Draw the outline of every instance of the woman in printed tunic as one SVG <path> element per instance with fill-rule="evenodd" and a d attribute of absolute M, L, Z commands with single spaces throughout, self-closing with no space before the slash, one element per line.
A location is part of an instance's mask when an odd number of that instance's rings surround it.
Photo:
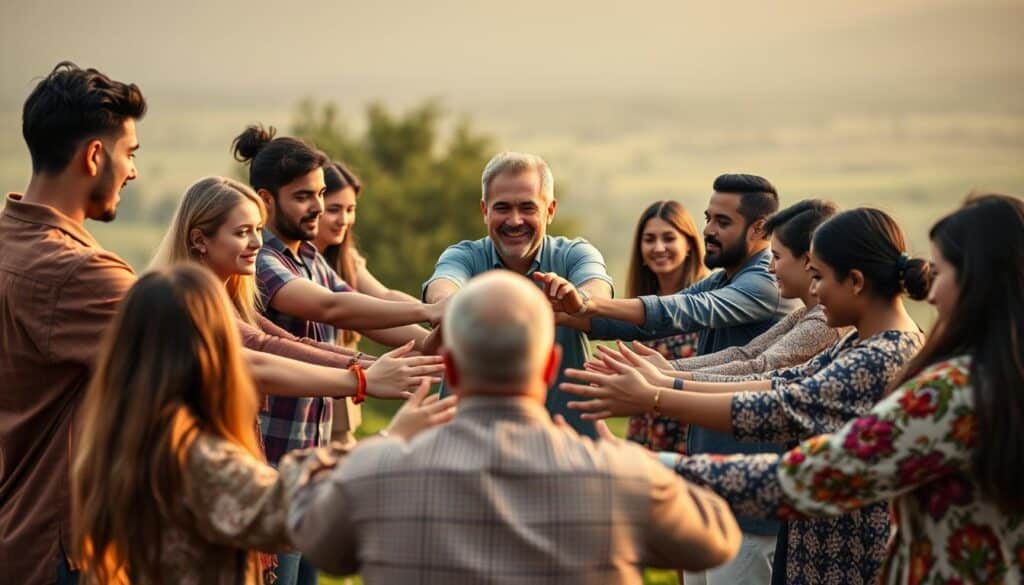
<path fill-rule="evenodd" d="M 902 305 L 903 292 L 918 300 L 926 296 L 930 280 L 929 266 L 924 260 L 908 258 L 903 234 L 893 219 L 880 210 L 861 208 L 841 213 L 821 225 L 814 234 L 808 269 L 812 279 L 812 289 L 831 327 L 855 327 L 855 331 L 805 364 L 768 373 L 763 379 L 726 383 L 687 381 L 679 392 L 672 387 L 682 382 L 668 377 L 624 347 L 629 364 L 607 359 L 605 364 L 614 374 L 573 370 L 572 376 L 588 384 L 566 384 L 566 390 L 594 400 L 575 404 L 592 419 L 654 411 L 714 430 L 733 433 L 740 440 L 794 442 L 840 428 L 847 421 L 868 411 L 882 396 L 899 371 L 920 347 L 923 336 Z M 783 546 L 778 546 L 774 574 L 788 583 L 872 583 L 880 569 L 889 526 L 885 504 L 877 504 L 852 515 L 834 519 L 794 520 L 783 532 Z M 747 514 L 754 505 L 733 509 L 738 514 Z M 729 479 L 741 481 L 735 473 Z"/>
<path fill-rule="evenodd" d="M 291 453 L 276 469 L 267 465 L 260 451 L 254 426 L 259 401 L 241 357 L 242 349 L 229 302 L 220 284 L 207 270 L 189 263 L 143 275 L 126 295 L 106 337 L 94 377 L 85 398 L 72 474 L 75 555 L 85 584 L 170 583 L 186 585 L 261 583 L 260 551 L 276 551 L 290 546 L 285 520 L 291 495 L 320 470 L 335 464 L 344 451 L 332 448 Z M 431 413 L 450 419 L 453 403 L 426 398 L 426 383 L 394 419 L 391 432 L 407 437 L 428 425 Z"/>
<path fill-rule="evenodd" d="M 1024 583 L 1024 440 L 1024 345 L 1024 199 L 1001 195 L 971 196 L 961 209 L 936 223 L 930 234 L 936 276 L 928 300 L 938 309 L 938 319 L 924 346 L 899 377 L 895 390 L 869 411 L 830 434 L 809 438 L 787 454 L 719 458 L 703 456 L 678 459 L 674 466 L 680 474 L 708 483 L 734 506 L 763 516 L 810 517 L 845 515 L 891 501 L 897 527 L 883 567 L 881 582 L 889 584 L 995 584 Z M 846 550 L 824 552 L 846 555 Z"/>

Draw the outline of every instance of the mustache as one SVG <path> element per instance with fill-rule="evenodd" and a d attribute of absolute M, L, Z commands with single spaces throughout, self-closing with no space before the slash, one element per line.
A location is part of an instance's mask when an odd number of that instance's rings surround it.
<path fill-rule="evenodd" d="M 722 247 L 721 243 L 716 238 L 710 237 L 705 237 L 704 241 L 705 245 L 712 244 L 719 247 Z"/>
<path fill-rule="evenodd" d="M 321 212 L 315 212 L 317 213 L 312 213 L 302 217 L 299 221 L 299 223 L 305 223 L 305 222 L 317 219 L 321 214 Z"/>
<path fill-rule="evenodd" d="M 503 235 L 513 235 L 532 234 L 533 230 L 527 226 L 523 226 L 519 228 L 510 228 L 502 226 L 498 231 Z"/>

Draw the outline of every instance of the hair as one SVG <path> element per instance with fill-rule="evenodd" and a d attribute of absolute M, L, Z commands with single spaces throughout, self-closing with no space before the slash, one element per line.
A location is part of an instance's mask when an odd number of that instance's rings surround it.
<path fill-rule="evenodd" d="M 266 211 L 262 201 L 251 188 L 236 180 L 223 177 L 206 177 L 193 184 L 186 192 L 156 253 L 150 264 L 151 269 L 165 268 L 177 263 L 189 261 L 202 262 L 202 257 L 192 244 L 190 235 L 193 229 L 199 229 L 206 237 L 213 237 L 236 207 L 247 200 L 253 202 L 259 210 L 261 221 L 266 221 Z M 231 302 L 240 318 L 251 325 L 257 325 L 259 314 L 261 310 L 256 282 L 254 276 L 235 274 L 226 279 L 225 288 Z"/>
<path fill-rule="evenodd" d="M 642 213 L 637 223 L 634 235 L 627 280 L 627 297 L 637 297 L 642 295 L 659 294 L 659 285 L 657 277 L 651 269 L 644 264 L 641 251 L 641 245 L 644 229 L 648 221 L 656 217 L 670 224 L 687 241 L 688 253 L 680 271 L 679 289 L 684 288 L 698 281 L 706 272 L 704 261 L 705 251 L 702 238 L 691 215 L 681 203 L 669 200 L 654 202 Z"/>
<path fill-rule="evenodd" d="M 547 301 L 537 287 L 523 276 L 507 271 L 491 271 L 474 278 L 452 298 L 443 322 L 447 345 L 464 380 L 494 387 L 516 387 L 528 381 L 533 369 L 537 364 L 531 362 L 538 354 L 538 344 L 547 343 L 550 350 L 554 332 L 554 318 Z M 514 292 L 519 295 L 517 302 L 506 305 L 494 303 L 495 294 L 499 289 L 507 293 Z"/>
<path fill-rule="evenodd" d="M 265 189 L 276 197 L 281 187 L 319 168 L 328 165 L 329 159 L 325 154 L 300 139 L 289 137 L 275 137 L 276 129 L 272 126 L 266 129 L 261 125 L 250 125 L 233 140 L 232 147 L 235 159 L 241 162 L 249 164 L 249 184 L 256 190 Z"/>
<path fill-rule="evenodd" d="M 1020 496 L 1020 473 L 1024 466 L 1024 442 L 1018 433 L 1024 425 L 1024 269 L 1024 199 L 1006 195 L 982 194 L 969 196 L 962 207 L 934 224 L 928 236 L 946 261 L 954 267 L 959 293 L 951 314 L 937 322 L 923 347 L 907 365 L 893 388 L 900 386 L 933 364 L 964 354 L 972 356 L 970 379 L 974 394 L 977 437 L 972 462 L 973 474 L 984 492 L 1005 512 L 1024 513 L 1024 501 Z"/>
<path fill-rule="evenodd" d="M 222 286 L 208 270 L 192 264 L 147 273 L 127 292 L 104 338 L 94 376 L 85 396 L 72 476 L 75 554 L 82 562 L 86 582 L 161 582 L 161 544 L 168 526 L 177 527 L 202 538 L 183 502 L 187 453 L 201 431 L 239 446 L 244 453 L 263 460 L 255 430 L 258 403 L 255 388 L 241 357 L 239 336 Z M 259 574 L 257 553 L 247 554 L 249 570 Z"/>
<path fill-rule="evenodd" d="M 852 269 L 862 273 L 872 293 L 881 298 L 893 298 L 905 292 L 911 299 L 922 300 L 927 296 L 932 280 L 930 265 L 925 259 L 907 257 L 904 234 L 894 219 L 881 210 L 870 208 L 859 208 L 839 213 L 818 227 L 813 236 L 813 253 L 834 270 L 838 279 L 845 279 Z"/>
<path fill-rule="evenodd" d="M 322 255 L 347 284 L 355 288 L 358 280 L 358 271 L 353 252 L 357 251 L 356 238 L 354 231 L 349 228 L 344 239 L 340 244 L 327 246 Z M 325 182 L 327 195 L 340 191 L 346 188 L 352 188 L 356 196 L 360 195 L 362 188 L 362 183 L 358 177 L 340 161 L 333 161 L 324 167 Z M 345 345 L 350 345 L 358 342 L 361 337 L 358 332 L 346 329 L 341 331 L 341 342 Z"/>
<path fill-rule="evenodd" d="M 807 199 L 799 202 L 775 213 L 769 217 L 765 224 L 764 230 L 768 236 L 775 236 L 797 257 L 804 256 L 810 249 L 812 234 L 823 222 L 835 215 L 838 211 L 838 207 L 834 202 L 818 199 Z"/>
<path fill-rule="evenodd" d="M 778 210 L 779 202 L 777 190 L 767 179 L 756 175 L 744 174 L 723 174 L 716 178 L 713 184 L 714 191 L 720 193 L 738 194 L 741 199 L 738 211 L 744 217 L 747 228 L 756 221 L 767 217 L 774 213 Z"/>
<path fill-rule="evenodd" d="M 95 69 L 82 69 L 70 61 L 62 61 L 44 78 L 39 82 L 23 104 L 22 133 L 30 154 L 33 174 L 57 174 L 68 166 L 76 150 L 86 141 L 118 134 L 126 119 L 141 119 L 145 114 L 147 106 L 140 89 L 135 85 L 115 81 Z"/>
<path fill-rule="evenodd" d="M 554 201 L 554 178 L 549 166 L 544 159 L 536 155 L 509 151 L 505 151 L 497 154 L 487 163 L 482 174 L 481 182 L 482 192 L 482 200 L 487 201 L 490 185 L 494 178 L 504 173 L 518 174 L 530 170 L 535 170 L 540 177 L 540 191 L 547 201 Z"/>

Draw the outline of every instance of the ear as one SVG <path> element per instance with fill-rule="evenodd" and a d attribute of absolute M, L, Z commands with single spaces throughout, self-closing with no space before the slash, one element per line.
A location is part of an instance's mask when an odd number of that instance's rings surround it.
<path fill-rule="evenodd" d="M 258 196 L 260 197 L 263 202 L 265 207 L 268 214 L 272 213 L 275 209 L 275 199 L 272 193 L 266 189 L 262 188 L 257 191 Z"/>
<path fill-rule="evenodd" d="M 98 176 L 104 157 L 104 148 L 102 143 L 99 139 L 95 139 L 88 142 L 84 147 L 84 169 L 88 176 L 93 177 Z"/>
<path fill-rule="evenodd" d="M 749 227 L 748 237 L 750 241 L 758 241 L 767 239 L 764 227 L 766 223 L 766 218 L 761 218 L 751 223 Z"/>
<path fill-rule="evenodd" d="M 480 208 L 483 220 L 486 225 L 487 207 L 487 203 L 484 199 L 480 199 Z"/>
<path fill-rule="evenodd" d="M 556 199 L 552 198 L 551 202 L 548 204 L 547 211 L 548 213 L 547 224 L 550 225 L 554 218 L 556 213 L 558 203 Z"/>
<path fill-rule="evenodd" d="M 544 381 L 547 386 L 551 385 L 557 377 L 562 359 L 562 346 L 556 342 L 552 347 L 548 356 L 543 373 Z"/>
<path fill-rule="evenodd" d="M 207 243 L 204 235 L 199 228 L 193 228 L 189 233 L 189 245 L 201 254 L 205 254 L 206 252 Z"/>
<path fill-rule="evenodd" d="M 851 284 L 854 294 L 857 295 L 861 294 L 864 290 L 866 286 L 866 281 L 862 271 L 855 269 L 851 269 L 847 277 Z"/>
<path fill-rule="evenodd" d="M 459 374 L 451 351 L 446 347 L 441 350 L 442 361 L 445 368 L 445 375 L 448 385 L 453 389 L 457 387 L 459 383 Z"/>

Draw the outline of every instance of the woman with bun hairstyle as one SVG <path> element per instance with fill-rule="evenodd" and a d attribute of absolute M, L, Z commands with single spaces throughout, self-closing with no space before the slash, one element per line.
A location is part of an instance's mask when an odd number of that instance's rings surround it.
<path fill-rule="evenodd" d="M 571 404 L 591 419 L 654 412 L 717 431 L 728 432 L 741 441 L 795 442 L 836 430 L 850 420 L 870 410 L 921 345 L 924 336 L 907 313 L 902 300 L 903 293 L 917 300 L 926 297 L 931 280 L 930 265 L 924 260 L 907 256 L 903 233 L 892 218 L 878 209 L 859 208 L 838 214 L 814 231 L 809 266 L 813 291 L 831 327 L 853 327 L 851 334 L 802 365 L 749 376 L 744 381 L 716 383 L 678 380 L 664 376 L 657 369 L 623 346 L 628 364 L 607 357 L 605 364 L 614 374 L 572 370 L 570 376 L 585 383 L 562 385 L 565 390 L 592 400 Z M 880 569 L 888 533 L 888 516 L 885 504 L 877 504 L 840 518 L 794 521 L 786 528 L 776 553 L 775 574 L 787 583 L 873 583 Z M 740 515 L 763 515 L 753 501 L 733 509 Z M 734 474 L 723 480 L 741 482 L 743 476 Z M 708 481 L 696 472 L 697 481 Z"/>
<path fill-rule="evenodd" d="M 256 584 L 261 582 L 260 552 L 291 546 L 285 521 L 292 493 L 320 472 L 339 463 L 346 450 L 333 448 L 296 453 L 284 458 L 274 469 L 263 460 L 253 424 L 259 401 L 244 362 L 232 308 L 222 286 L 210 272 L 191 263 L 145 273 L 123 299 L 102 343 L 94 374 L 84 399 L 71 477 L 74 542 L 84 584 Z M 388 433 L 406 440 L 424 428 L 450 420 L 454 402 L 425 397 L 428 386 L 425 382 L 392 420 Z"/>

